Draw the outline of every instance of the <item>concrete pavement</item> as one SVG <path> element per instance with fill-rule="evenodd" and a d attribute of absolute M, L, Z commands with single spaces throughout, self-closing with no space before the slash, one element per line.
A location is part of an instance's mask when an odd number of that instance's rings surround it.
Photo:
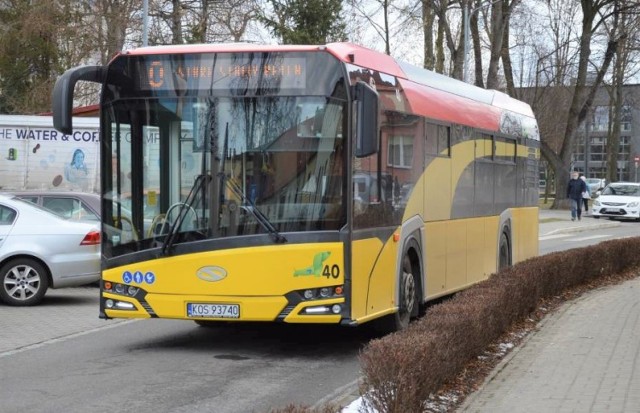
<path fill-rule="evenodd" d="M 525 413 L 555 412 L 596 413 L 605 412 L 628 413 L 640 412 L 640 277 L 621 284 L 591 291 L 577 299 L 564 304 L 559 310 L 545 318 L 537 331 L 531 334 L 525 342 L 508 354 L 487 379 L 481 389 L 469 396 L 458 412 Z"/>
<path fill-rule="evenodd" d="M 109 328 L 128 321 L 119 319 L 107 321 L 98 318 L 99 309 L 99 290 L 96 286 L 73 288 L 51 289 L 47 292 L 41 304 L 33 307 L 12 307 L 0 303 L 0 357 L 12 354 L 75 335 L 86 334 L 98 329 Z"/>

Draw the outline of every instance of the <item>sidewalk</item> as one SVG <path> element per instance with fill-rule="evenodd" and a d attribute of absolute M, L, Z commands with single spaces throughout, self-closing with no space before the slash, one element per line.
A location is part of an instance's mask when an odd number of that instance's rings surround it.
<path fill-rule="evenodd" d="M 526 341 L 508 355 L 494 370 L 479 391 L 470 395 L 458 412 L 524 413 L 555 412 L 597 413 L 604 412 L 629 413 L 640 413 L 640 277 L 621 284 L 592 291 L 573 301 L 566 303 L 556 312 L 547 317 L 536 332 L 532 333 Z"/>
<path fill-rule="evenodd" d="M 596 219 L 589 215 L 583 215 L 581 221 L 571 221 L 571 212 L 568 210 L 557 210 L 539 209 L 539 235 L 540 237 L 564 233 L 568 233 L 586 231 L 595 229 L 615 227 L 620 225 L 620 221 L 612 221 L 606 218 Z"/>

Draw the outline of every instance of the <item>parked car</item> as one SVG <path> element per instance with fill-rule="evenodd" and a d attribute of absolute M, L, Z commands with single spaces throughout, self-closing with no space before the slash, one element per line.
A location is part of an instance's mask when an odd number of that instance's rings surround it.
<path fill-rule="evenodd" d="M 0 195 L 0 301 L 12 306 L 26 306 L 39 304 L 49 288 L 58 288 L 79 286 L 96 282 L 100 279 L 100 233 L 98 223 L 65 219 L 46 209 L 15 197 Z"/>
<path fill-rule="evenodd" d="M 594 218 L 606 217 L 615 218 L 640 220 L 640 183 L 620 182 L 615 182 L 606 186 L 599 197 L 592 202 L 592 214 Z"/>
<path fill-rule="evenodd" d="M 100 195 L 93 193 L 74 192 L 68 191 L 29 190 L 27 191 L 9 191 L 8 194 L 33 203 L 49 210 L 66 219 L 78 221 L 92 221 L 99 222 L 101 214 L 101 199 Z M 123 241 L 127 240 L 136 239 L 138 235 L 132 230 L 131 211 L 120 203 L 120 205 L 123 221 L 118 225 L 123 228 L 117 229 L 106 226 L 105 229 L 107 236 L 117 232 Z M 145 218 L 145 231 L 147 226 L 147 221 Z M 114 200 L 114 210 L 117 204 Z"/>
<path fill-rule="evenodd" d="M 9 191 L 9 193 L 19 198 L 26 200 L 50 210 L 55 213 L 67 219 L 91 221 L 100 221 L 100 195 L 91 193 L 60 191 L 45 191 L 31 190 L 29 191 Z"/>

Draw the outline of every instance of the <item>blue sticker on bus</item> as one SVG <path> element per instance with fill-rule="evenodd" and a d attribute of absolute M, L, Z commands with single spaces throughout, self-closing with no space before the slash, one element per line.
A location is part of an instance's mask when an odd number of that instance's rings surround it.
<path fill-rule="evenodd" d="M 155 274 L 152 272 L 147 272 L 144 277 L 146 283 L 149 284 L 153 284 L 155 281 Z"/>
<path fill-rule="evenodd" d="M 123 274 L 122 278 L 124 283 L 131 283 L 131 282 L 133 278 L 132 273 L 129 271 L 125 271 Z"/>
<path fill-rule="evenodd" d="M 138 271 L 137 270 L 134 274 L 134 282 L 139 284 L 143 283 L 144 279 L 142 272 Z"/>

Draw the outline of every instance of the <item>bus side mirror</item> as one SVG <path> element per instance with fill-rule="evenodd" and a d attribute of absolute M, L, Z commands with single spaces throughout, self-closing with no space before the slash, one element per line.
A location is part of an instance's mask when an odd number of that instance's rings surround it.
<path fill-rule="evenodd" d="M 379 101 L 377 92 L 365 82 L 360 81 L 355 84 L 355 100 L 356 114 L 355 137 L 356 142 L 355 153 L 355 157 L 360 158 L 368 156 L 377 153 L 379 144 L 378 103 Z"/>
<path fill-rule="evenodd" d="M 101 83 L 104 77 L 103 66 L 82 66 L 67 70 L 63 75 L 58 78 L 55 84 L 52 97 L 53 117 L 54 128 L 67 135 L 72 133 L 72 124 L 73 98 L 75 85 L 77 81 L 82 80 Z"/>

